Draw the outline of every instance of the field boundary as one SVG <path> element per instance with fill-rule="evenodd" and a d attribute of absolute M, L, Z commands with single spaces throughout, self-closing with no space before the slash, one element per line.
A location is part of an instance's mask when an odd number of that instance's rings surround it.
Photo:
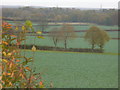
<path fill-rule="evenodd" d="M 93 54 L 106 55 L 120 55 L 120 53 L 113 53 L 109 52 L 101 53 L 96 53 L 92 52 L 94 53 L 86 52 L 71 52 L 65 51 L 67 52 L 63 51 L 56 51 L 44 50 L 36 50 L 36 52 L 48 52 L 61 53 L 73 53 L 86 54 Z M 26 50 L 24 51 L 31 51 L 33 50 L 23 49 L 25 50 L 21 49 L 22 51 Z"/>

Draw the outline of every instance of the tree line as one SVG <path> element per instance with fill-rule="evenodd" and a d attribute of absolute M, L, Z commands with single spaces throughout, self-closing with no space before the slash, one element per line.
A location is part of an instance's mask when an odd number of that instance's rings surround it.
<path fill-rule="evenodd" d="M 69 40 L 73 40 L 77 38 L 78 36 L 75 31 L 74 26 L 73 28 L 72 24 L 66 23 L 64 24 L 63 24 L 59 27 L 55 27 L 50 30 L 47 35 L 48 35 L 53 42 L 53 43 L 55 47 L 55 48 L 59 48 L 57 47 L 58 43 L 63 43 L 65 49 L 67 49 L 68 43 L 69 45 Z M 91 45 L 91 49 L 94 50 L 96 46 L 100 48 L 100 50 L 103 50 L 103 48 L 106 43 L 107 42 L 111 39 L 110 38 L 107 32 L 96 26 L 91 26 L 85 33 L 85 35 L 83 37 L 85 40 L 86 41 Z M 19 36 L 19 32 L 20 34 L 21 30 L 24 30 L 24 28 L 25 30 L 25 26 L 22 26 L 21 28 L 17 26 L 12 27 L 14 28 L 15 30 L 8 31 L 7 32 L 7 33 L 12 34 L 14 33 L 16 36 Z M 43 32 L 39 31 L 41 32 L 38 31 L 36 33 L 33 28 L 32 27 L 33 26 L 30 26 L 31 28 L 26 28 L 27 29 L 31 30 L 32 32 L 32 34 L 33 32 L 35 36 L 40 34 Z M 26 23 L 24 23 L 29 26 L 30 25 L 31 25 L 31 22 L 32 21 L 27 20 L 27 24 Z M 36 37 L 41 38 L 42 38 L 42 35 Z M 27 35 L 29 31 L 27 31 L 26 34 Z M 18 31 L 14 31 L 16 30 L 17 30 Z M 22 36 L 21 34 L 20 36 Z"/>
<path fill-rule="evenodd" d="M 118 23 L 118 10 L 113 9 L 109 9 L 93 10 L 83 10 L 72 8 L 56 8 L 58 7 L 50 8 L 37 8 L 27 7 L 23 7 L 21 8 L 2 8 L 2 13 L 3 17 L 7 17 L 17 19 L 15 20 L 20 19 L 25 20 L 38 21 L 41 25 L 44 24 L 40 22 L 45 22 L 43 23 L 51 22 L 79 22 L 90 23 L 94 23 L 102 25 L 117 25 Z"/>
<path fill-rule="evenodd" d="M 64 44 L 64 48 L 67 49 L 68 40 L 75 39 L 77 36 L 75 32 L 74 31 L 74 27 L 73 27 L 69 24 L 64 24 L 59 28 L 54 28 L 50 31 L 49 35 L 50 35 L 53 42 L 55 46 L 56 49 L 58 43 L 62 41 Z M 103 48 L 106 42 L 107 42 L 111 39 L 110 38 L 106 31 L 103 30 L 95 26 L 93 26 L 89 28 L 89 31 L 88 29 L 84 36 L 84 38 L 91 46 L 92 51 L 94 48 L 95 50 L 95 46 L 97 46 L 101 49 L 99 50 L 103 50 Z"/>

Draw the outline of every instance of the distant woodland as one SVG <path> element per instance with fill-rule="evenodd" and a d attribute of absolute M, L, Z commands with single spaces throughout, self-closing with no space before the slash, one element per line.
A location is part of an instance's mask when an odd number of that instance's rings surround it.
<path fill-rule="evenodd" d="M 109 9 L 93 10 L 83 10 L 72 8 L 60 8 L 56 7 L 52 8 L 36 8 L 28 7 L 25 7 L 21 8 L 2 8 L 2 11 L 3 17 L 10 18 L 14 18 L 16 20 L 28 20 L 42 22 L 78 22 L 89 23 L 93 23 L 101 25 L 117 25 L 118 23 L 118 10 L 113 9 Z"/>

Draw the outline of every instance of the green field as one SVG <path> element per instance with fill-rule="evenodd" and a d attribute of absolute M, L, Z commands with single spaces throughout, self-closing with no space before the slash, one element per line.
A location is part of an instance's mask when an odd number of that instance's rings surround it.
<path fill-rule="evenodd" d="M 118 86 L 118 56 L 116 55 L 109 55 L 99 54 L 81 53 L 69 53 L 55 52 L 49 51 L 51 52 L 40 51 L 36 51 L 35 54 L 35 58 L 34 65 L 36 68 L 36 72 L 41 72 L 42 74 L 43 80 L 44 80 L 46 85 L 50 85 L 48 84 L 52 81 L 54 85 L 54 87 L 61 88 L 117 88 Z M 32 57 L 32 54 L 34 54 L 30 51 L 26 51 L 26 55 L 30 57 Z"/>
<path fill-rule="evenodd" d="M 93 24 L 91 25 L 84 26 L 80 25 L 73 25 L 75 31 L 76 30 L 87 30 L 92 26 L 93 26 L 95 25 Z M 116 26 L 108 26 L 100 25 L 96 25 L 94 26 L 97 26 L 102 29 L 105 30 L 111 30 L 118 29 L 118 27 Z M 45 31 L 49 31 L 56 27 L 58 28 L 62 26 L 62 25 L 55 26 L 51 26 L 47 25 L 49 26 L 45 29 Z M 40 30 L 40 26 L 35 27 L 37 26 L 34 27 L 36 31 L 39 31 Z"/>
<path fill-rule="evenodd" d="M 35 59 L 34 63 L 34 67 L 36 67 L 36 72 L 41 72 L 42 74 L 42 78 L 47 86 L 49 86 L 51 80 L 55 88 L 117 88 L 118 86 L 118 44 L 118 40 L 114 40 L 112 39 L 105 45 L 104 50 L 106 52 L 102 53 L 81 53 L 65 52 L 49 51 L 45 51 L 37 50 L 35 53 L 34 59 Z M 26 44 L 31 45 L 33 44 L 43 46 L 54 46 L 54 45 L 51 38 L 47 37 L 43 37 L 46 39 L 40 39 L 36 38 L 34 44 L 34 36 L 27 36 Z M 91 48 L 91 44 L 90 46 L 83 38 L 75 38 L 75 40 L 72 40 L 68 41 L 68 48 Z M 74 26 L 75 30 L 87 30 L 91 25 L 87 26 Z M 105 29 L 117 29 L 117 26 L 105 26 L 99 25 L 100 28 Z M 111 38 L 118 38 L 118 32 L 108 32 Z M 30 50 L 25 50 L 26 54 L 26 56 L 31 57 L 33 56 L 33 52 Z M 46 29 L 46 31 L 50 31 L 52 28 L 57 27 L 61 27 L 59 26 L 48 26 Z M 83 32 L 78 32 L 80 33 L 75 33 L 79 36 L 84 36 L 85 33 Z M 58 45 L 58 47 L 64 47 L 63 43 L 61 41 Z M 36 31 L 40 30 L 40 27 L 35 27 Z"/>
<path fill-rule="evenodd" d="M 68 48 L 91 48 L 91 45 L 82 38 L 75 38 L 77 39 L 68 41 Z M 107 43 L 106 44 L 104 48 L 104 51 L 107 52 L 118 53 L 118 40 L 111 40 Z M 37 38 L 35 40 L 35 45 L 46 46 L 54 46 L 52 39 L 48 37 L 45 37 L 45 39 L 41 39 Z M 26 42 L 28 45 L 33 45 L 34 43 L 34 38 L 36 37 L 32 36 L 28 36 Z M 64 46 L 63 42 L 59 42 L 61 43 L 58 43 L 58 47 L 64 47 Z M 97 46 L 96 48 L 98 48 Z"/>

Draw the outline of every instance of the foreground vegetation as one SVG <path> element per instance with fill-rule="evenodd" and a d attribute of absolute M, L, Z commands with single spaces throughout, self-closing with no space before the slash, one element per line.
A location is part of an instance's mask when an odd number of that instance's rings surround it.
<path fill-rule="evenodd" d="M 10 32 L 13 30 L 12 25 L 8 23 L 3 21 L 2 24 L 2 53 L 1 51 L 2 55 L 2 58 L 0 67 L 2 70 L 2 76 L 0 76 L 0 88 L 42 88 L 44 87 L 43 82 L 42 82 L 40 73 L 34 73 L 33 65 L 32 64 L 34 60 L 34 56 L 30 57 L 29 58 L 25 56 L 25 52 L 24 55 L 19 54 L 21 53 L 19 47 L 19 46 L 24 39 L 25 41 L 25 35 L 26 31 L 32 28 L 32 23 L 30 21 L 26 21 L 24 25 L 23 27 L 22 25 L 22 30 L 19 34 L 19 36 L 13 35 L 15 34 Z M 31 68 L 29 65 L 30 61 L 31 63 Z M 32 49 L 34 53 L 35 50 L 36 49 Z M 18 29 L 13 29 L 16 30 Z M 14 46 L 15 45 L 17 46 Z"/>

